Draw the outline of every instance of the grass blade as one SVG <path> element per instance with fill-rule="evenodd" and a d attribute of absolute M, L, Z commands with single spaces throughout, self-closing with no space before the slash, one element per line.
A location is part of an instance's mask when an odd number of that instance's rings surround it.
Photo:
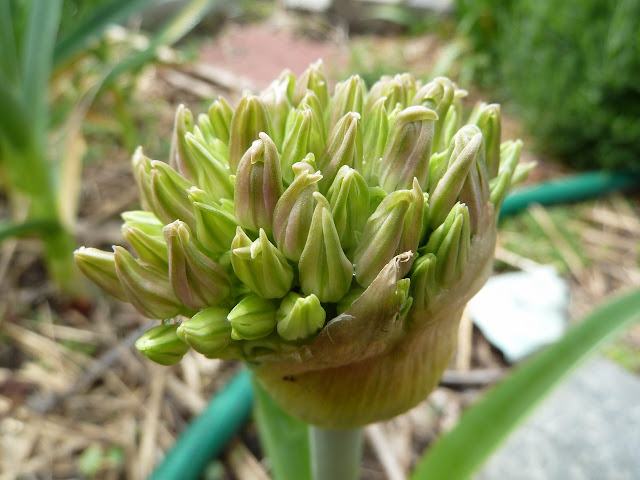
<path fill-rule="evenodd" d="M 33 0 L 30 11 L 25 36 L 23 43 L 21 83 L 24 103 L 30 106 L 29 111 L 31 123 L 36 133 L 33 137 L 42 142 L 44 149 L 45 135 L 48 122 L 47 114 L 48 110 L 48 90 L 51 68 L 53 47 L 58 28 L 62 4 L 62 0 Z"/>
<path fill-rule="evenodd" d="M 32 220 L 22 223 L 4 222 L 0 222 L 0 243 L 10 238 L 25 237 L 33 235 L 37 235 L 42 236 L 56 232 L 60 228 L 58 222 L 51 220 Z"/>
<path fill-rule="evenodd" d="M 87 42 L 90 38 L 100 36 L 108 25 L 121 21 L 138 12 L 154 2 L 154 0 L 112 0 L 111 2 L 96 9 L 89 17 L 75 25 L 72 29 L 59 39 L 55 46 L 54 55 L 54 64 L 56 67 L 72 58 L 73 56 L 86 47 Z"/>
<path fill-rule="evenodd" d="M 311 480 L 311 470 L 310 449 L 307 424 L 293 418 L 284 412 L 254 378 L 253 382 L 255 397 L 254 417 L 262 447 L 270 461 L 272 477 L 276 480 Z"/>
<path fill-rule="evenodd" d="M 15 34 L 12 20 L 13 18 L 10 0 L 0 1 L 0 75 L 9 83 L 13 85 L 17 85 L 19 78 L 19 68 L 17 58 L 17 49 L 15 41 Z"/>
<path fill-rule="evenodd" d="M 640 288 L 628 294 L 603 305 L 570 330 L 561 340 L 545 349 L 513 372 L 508 379 L 498 385 L 480 401 L 464 413 L 457 427 L 439 440 L 423 456 L 410 480 L 426 480 L 441 479 L 460 480 L 467 479 L 489 456 L 521 419 L 574 367 L 607 338 L 640 317 Z"/>

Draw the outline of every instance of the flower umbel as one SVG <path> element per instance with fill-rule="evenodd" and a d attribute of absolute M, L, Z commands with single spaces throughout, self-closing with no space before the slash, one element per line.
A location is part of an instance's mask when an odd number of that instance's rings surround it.
<path fill-rule="evenodd" d="M 309 423 L 328 428 L 352 428 L 400 414 L 422 400 L 436 385 L 455 347 L 458 323 L 465 304 L 485 282 L 491 270 L 498 210 L 509 188 L 526 176 L 526 168 L 518 167 L 521 141 L 500 142 L 500 106 L 479 104 L 464 124 L 462 102 L 466 92 L 442 76 L 424 85 L 409 74 L 383 77 L 368 90 L 358 75 L 338 84 L 331 96 L 319 61 L 297 78 L 285 71 L 264 93 L 245 96 L 234 109 L 220 97 L 199 117 L 180 105 L 176 118 L 169 162 L 150 161 L 139 148 L 132 161 L 140 194 L 142 210 L 123 213 L 123 232 L 131 251 L 116 246 L 113 253 L 83 247 L 76 252 L 77 265 L 94 283 L 121 300 L 129 302 L 144 315 L 163 321 L 141 337 L 136 346 L 150 359 L 166 365 L 177 363 L 190 347 L 209 358 L 236 358 L 246 361 L 266 389 L 287 412 Z"/>

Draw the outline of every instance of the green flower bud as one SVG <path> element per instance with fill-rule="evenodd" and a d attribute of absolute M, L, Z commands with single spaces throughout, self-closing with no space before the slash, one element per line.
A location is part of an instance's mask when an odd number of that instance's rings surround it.
<path fill-rule="evenodd" d="M 335 226 L 343 249 L 347 250 L 358 245 L 365 224 L 369 215 L 369 191 L 366 181 L 357 171 L 345 165 L 339 171 L 327 194 Z"/>
<path fill-rule="evenodd" d="M 448 286 L 459 279 L 467 262 L 470 245 L 471 230 L 468 207 L 458 202 L 447 216 L 443 224 L 432 233 L 426 246 L 422 249 L 421 253 L 434 253 L 437 259 L 436 272 L 438 282 L 444 286 Z"/>
<path fill-rule="evenodd" d="M 294 122 L 284 142 L 281 160 L 282 174 L 284 180 L 288 185 L 293 181 L 294 177 L 292 169 L 293 164 L 298 162 L 304 158 L 309 152 L 315 155 L 320 155 L 324 148 L 324 127 L 322 122 L 322 118 L 317 116 L 311 107 L 303 103 L 300 106 L 294 113 Z"/>
<path fill-rule="evenodd" d="M 180 339 L 176 333 L 178 327 L 177 323 L 176 324 L 160 325 L 152 328 L 142 335 L 135 343 L 136 348 L 144 355 L 151 360 L 162 365 L 168 366 L 177 364 L 189 350 L 189 346 Z"/>
<path fill-rule="evenodd" d="M 336 312 L 338 315 L 343 313 L 348 310 L 355 301 L 360 298 L 366 289 L 356 284 L 349 290 L 349 291 L 336 305 Z"/>
<path fill-rule="evenodd" d="M 332 183 L 338 171 L 343 165 L 347 165 L 361 171 L 363 158 L 362 147 L 362 134 L 360 122 L 360 114 L 353 112 L 349 112 L 341 118 L 330 133 L 328 142 L 318 162 L 318 166 L 324 178 L 319 182 L 319 188 L 321 192 L 326 192 Z"/>
<path fill-rule="evenodd" d="M 302 74 L 298 80 L 295 87 L 293 99 L 293 106 L 297 107 L 308 90 L 313 91 L 319 100 L 323 109 L 327 108 L 329 101 L 329 96 L 328 85 L 323 73 L 322 60 L 319 60 L 315 63 L 310 65 Z"/>
<path fill-rule="evenodd" d="M 143 152 L 142 147 L 138 147 L 135 152 L 132 158 L 132 168 L 134 177 L 138 190 L 141 201 L 142 209 L 149 211 L 155 211 L 153 204 L 153 197 L 151 189 L 151 172 L 152 170 L 151 161 Z"/>
<path fill-rule="evenodd" d="M 152 212 L 140 210 L 135 210 L 131 211 L 122 212 L 121 217 L 124 221 L 123 228 L 132 228 L 130 227 L 138 228 L 146 234 L 152 236 L 162 236 L 162 229 L 164 225 Z"/>
<path fill-rule="evenodd" d="M 185 137 L 185 142 L 191 155 L 195 159 L 196 165 L 196 181 L 199 186 L 204 189 L 217 200 L 224 198 L 233 198 L 234 192 L 233 185 L 230 178 L 230 172 L 229 168 L 224 162 L 223 157 L 219 156 L 210 148 L 192 134 L 188 133 Z"/>
<path fill-rule="evenodd" d="M 515 171 L 518 164 L 522 142 L 519 140 L 505 142 L 501 145 L 500 158 L 500 167 L 498 175 L 490 181 L 490 200 L 498 210 L 502 203 L 510 185 Z"/>
<path fill-rule="evenodd" d="M 222 97 L 218 97 L 211 105 L 208 110 L 208 117 L 215 137 L 223 141 L 225 145 L 229 145 L 230 129 L 233 112 L 226 100 Z"/>
<path fill-rule="evenodd" d="M 251 340 L 265 337 L 275 330 L 277 323 L 277 317 L 278 301 L 266 299 L 256 295 L 250 294 L 242 299 L 231 311 L 227 317 L 232 329 L 231 334 L 231 338 L 235 340 Z"/>
<path fill-rule="evenodd" d="M 168 247 L 169 269 L 169 277 L 174 291 L 181 302 L 189 308 L 196 310 L 220 304 L 230 294 L 230 281 L 226 273 L 220 265 L 200 251 L 192 240 L 189 227 L 184 222 L 176 221 L 164 227 L 163 234 Z"/>
<path fill-rule="evenodd" d="M 498 173 L 500 162 L 501 123 L 500 116 L 500 106 L 497 104 L 491 104 L 484 107 L 479 113 L 478 118 L 475 122 L 482 132 L 484 140 L 485 156 L 487 168 L 490 178 L 495 177 Z"/>
<path fill-rule="evenodd" d="M 354 75 L 347 80 L 336 85 L 334 95 L 331 100 L 329 109 L 324 113 L 327 117 L 327 124 L 330 131 L 338 122 L 342 118 L 349 112 L 354 112 L 362 116 L 363 112 L 363 101 L 366 87 L 363 81 L 358 75 Z"/>
<path fill-rule="evenodd" d="M 537 166 L 537 161 L 531 161 L 517 164 L 510 182 L 509 188 L 512 188 L 516 186 L 526 179 L 531 171 Z"/>
<path fill-rule="evenodd" d="M 169 223 L 177 219 L 181 220 L 191 226 L 195 225 L 195 218 L 192 206 L 187 193 L 188 189 L 193 185 L 167 164 L 159 161 L 152 161 L 151 164 L 153 168 L 151 172 L 151 187 L 154 210 L 159 219 L 165 223 Z"/>
<path fill-rule="evenodd" d="M 447 169 L 439 180 L 430 198 L 429 226 L 433 229 L 437 228 L 442 223 L 457 200 L 469 172 L 476 161 L 476 157 L 481 151 L 483 144 L 482 134 L 476 125 L 465 125 L 454 137 L 447 153 Z"/>
<path fill-rule="evenodd" d="M 277 144 L 281 145 L 284 138 L 286 124 L 289 113 L 293 106 L 291 102 L 295 86 L 295 77 L 292 72 L 286 70 L 259 96 L 269 111 L 272 122 L 273 130 L 271 135 Z"/>
<path fill-rule="evenodd" d="M 257 231 L 262 228 L 271 235 L 274 208 L 283 191 L 282 177 L 279 158 L 276 146 L 266 133 L 260 132 L 260 140 L 255 141 L 243 157 L 238 167 L 235 183 L 235 216 L 239 225 L 250 230 Z"/>
<path fill-rule="evenodd" d="M 379 177 L 381 187 L 388 192 L 401 189 L 407 189 L 411 187 L 414 177 L 418 179 L 419 184 L 423 188 L 427 187 L 429 167 L 429 159 L 431 155 L 431 147 L 434 131 L 434 122 L 438 117 L 433 110 L 418 106 L 414 106 L 405 109 L 396 116 L 391 126 L 385 149 L 380 166 Z"/>
<path fill-rule="evenodd" d="M 179 173 L 185 178 L 191 181 L 196 181 L 197 177 L 197 164 L 193 157 L 185 139 L 186 134 L 194 131 L 193 113 L 182 104 L 180 104 L 176 112 L 172 137 L 170 160 L 169 164 Z"/>
<path fill-rule="evenodd" d="M 239 164 L 245 153 L 258 138 L 260 133 L 263 132 L 270 134 L 273 129 L 270 116 L 266 106 L 259 97 L 253 96 L 246 96 L 241 99 L 239 104 L 233 114 L 231 124 L 229 148 L 229 165 L 231 173 L 235 174 Z"/>
<path fill-rule="evenodd" d="M 340 244 L 340 240 L 331 213 L 331 208 L 325 197 L 317 192 L 313 194 L 317 202 L 314 212 L 308 238 L 298 263 L 299 279 L 302 290 L 306 295 L 315 294 L 321 302 L 337 302 L 350 290 L 353 274 L 353 265 L 346 256 Z"/>
<path fill-rule="evenodd" d="M 419 257 L 414 263 L 412 267 L 411 280 L 411 292 L 413 299 L 413 303 L 416 308 L 425 309 L 429 308 L 435 301 L 440 289 L 436 274 L 437 263 L 436 256 L 432 253 L 428 253 Z"/>
<path fill-rule="evenodd" d="M 399 103 L 403 109 L 410 105 L 416 93 L 416 86 L 415 79 L 409 74 L 398 74 L 393 77 L 389 76 L 384 76 L 373 85 L 367 96 L 365 107 L 365 113 L 369 114 L 373 107 L 380 99 L 384 98 L 384 105 L 387 110 L 393 110 Z"/>
<path fill-rule="evenodd" d="M 466 97 L 468 94 L 467 90 L 456 89 L 454 95 L 454 99 L 448 110 L 443 123 L 440 145 L 434 146 L 434 150 L 438 151 L 446 149 L 455 134 L 462 126 L 462 117 L 463 113 L 462 98 Z"/>
<path fill-rule="evenodd" d="M 166 269 L 168 265 L 167 250 L 167 246 L 162 236 L 151 235 L 136 227 L 127 227 L 125 223 L 122 229 L 122 233 L 124 237 L 129 243 L 135 253 L 141 261 L 154 265 L 162 269 Z"/>
<path fill-rule="evenodd" d="M 474 233 L 477 231 L 479 224 L 485 220 L 490 192 L 489 187 L 488 175 L 484 154 L 477 155 L 476 160 L 469 171 L 459 195 L 459 201 L 463 203 L 468 207 L 471 225 L 471 232 Z"/>
<path fill-rule="evenodd" d="M 384 266 L 395 256 L 404 252 L 416 252 L 422 229 L 424 198 L 418 182 L 414 179 L 413 190 L 398 190 L 387 195 L 366 223 L 360 243 L 356 249 L 354 257 L 356 280 L 361 286 L 366 287 L 370 285 Z"/>
<path fill-rule="evenodd" d="M 294 292 L 290 292 L 282 301 L 277 312 L 277 333 L 285 340 L 294 342 L 304 340 L 313 335 L 324 326 L 326 314 L 317 297 L 312 294 L 306 297 L 304 297 Z"/>
<path fill-rule="evenodd" d="M 198 240 L 206 250 L 214 256 L 217 256 L 230 250 L 232 241 L 236 233 L 237 223 L 232 213 L 228 211 L 221 205 L 216 202 L 203 191 L 194 187 L 189 190 L 189 197 L 193 204 L 196 226 L 196 236 Z"/>
<path fill-rule="evenodd" d="M 232 249 L 231 262 L 235 273 L 240 280 L 255 293 L 264 298 L 283 298 L 290 289 L 293 281 L 293 270 L 282 253 L 269 241 L 264 230 L 260 228 L 259 238 L 253 242 L 239 226 L 236 235 L 232 243 Z"/>
<path fill-rule="evenodd" d="M 116 272 L 114 256 L 113 252 L 107 252 L 94 248 L 89 248 L 81 247 L 74 252 L 74 256 L 76 264 L 82 273 L 105 292 L 124 302 L 129 302 L 128 298 L 125 294 Z"/>
<path fill-rule="evenodd" d="M 378 180 L 377 176 L 380 169 L 380 163 L 383 156 L 389 132 L 389 124 L 387 111 L 385 107 L 386 98 L 382 97 L 373 105 L 371 110 L 366 118 L 363 141 L 363 148 L 364 154 L 363 159 L 362 174 L 369 184 L 372 186 L 377 184 Z"/>
<path fill-rule="evenodd" d="M 141 313 L 149 318 L 168 319 L 180 314 L 182 310 L 182 306 L 170 283 L 166 272 L 152 265 L 143 264 L 138 261 L 125 249 L 119 246 L 113 246 L 116 271 L 124 292 L 129 302 Z"/>
<path fill-rule="evenodd" d="M 434 131 L 432 144 L 434 151 L 440 151 L 444 148 L 442 144 L 442 133 L 447 113 L 454 99 L 455 91 L 455 84 L 445 77 L 438 77 L 421 88 L 415 95 L 413 105 L 421 105 L 435 111 L 438 117 L 438 121 L 434 124 Z"/>
<path fill-rule="evenodd" d="M 231 325 L 227 319 L 230 310 L 220 307 L 214 307 L 199 311 L 192 318 L 181 323 L 177 330 L 177 336 L 199 353 L 211 358 L 221 355 L 224 350 L 232 343 L 231 334 Z"/>
<path fill-rule="evenodd" d="M 318 191 L 317 184 L 323 176 L 313 173 L 313 168 L 305 162 L 295 163 L 292 169 L 295 174 L 295 179 L 282 195 L 275 206 L 273 218 L 273 232 L 276 244 L 278 248 L 286 258 L 295 261 L 299 260 L 307 240 L 314 210 L 314 201 L 313 194 Z M 314 157 L 310 152 L 309 156 Z"/>

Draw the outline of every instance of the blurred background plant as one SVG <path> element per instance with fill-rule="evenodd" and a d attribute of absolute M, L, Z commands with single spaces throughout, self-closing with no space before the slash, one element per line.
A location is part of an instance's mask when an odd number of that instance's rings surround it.
<path fill-rule="evenodd" d="M 0 185 L 8 200 L 9 219 L 0 222 L 0 241 L 16 236 L 39 235 L 43 240 L 45 262 L 50 276 L 61 291 L 74 295 L 79 295 L 80 286 L 70 252 L 76 247 L 74 235 L 83 158 L 86 150 L 81 123 L 98 94 L 109 89 L 115 100 L 115 111 L 124 145 L 134 147 L 136 129 L 132 119 L 132 112 L 126 106 L 129 84 L 115 81 L 124 74 L 134 74 L 146 63 L 156 58 L 159 47 L 172 44 L 189 31 L 213 4 L 213 0 L 191 0 L 149 40 L 143 38 L 136 43 L 126 36 L 123 43 L 103 34 L 109 25 L 120 22 L 153 3 L 149 0 L 101 0 L 97 2 L 50 0 L 6 0 L 0 6 L 0 98 L 4 111 L 0 118 Z"/>
<path fill-rule="evenodd" d="M 459 23 L 459 31 L 468 41 L 473 54 L 468 60 L 474 79 L 483 86 L 510 100 L 529 130 L 539 138 L 538 147 L 562 157 L 567 164 L 580 168 L 640 171 L 640 85 L 637 80 L 640 74 L 640 3 L 635 0 L 571 0 L 564 2 L 530 0 L 524 1 L 456 0 Z"/>

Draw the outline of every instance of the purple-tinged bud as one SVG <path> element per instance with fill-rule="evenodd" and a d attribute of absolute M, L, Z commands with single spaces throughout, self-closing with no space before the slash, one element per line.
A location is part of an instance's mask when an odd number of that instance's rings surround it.
<path fill-rule="evenodd" d="M 271 134 L 276 144 L 281 145 L 284 139 L 286 122 L 290 111 L 293 107 L 291 102 L 295 86 L 295 77 L 292 72 L 286 70 L 259 96 L 269 111 L 272 122 L 273 130 Z"/>
<path fill-rule="evenodd" d="M 337 302 L 350 290 L 353 274 L 353 265 L 346 256 L 340 244 L 340 240 L 331 213 L 331 208 L 325 197 L 317 192 L 313 194 L 317 202 L 314 212 L 308 238 L 298 264 L 300 286 L 305 295 L 315 294 L 321 302 Z"/>
<path fill-rule="evenodd" d="M 494 178 L 498 173 L 500 165 L 501 122 L 500 115 L 500 105 L 496 104 L 491 104 L 484 107 L 479 113 L 478 118 L 475 123 L 480 129 L 483 135 L 484 140 L 486 167 L 490 178 Z"/>
<path fill-rule="evenodd" d="M 439 145 L 434 145 L 433 151 L 444 151 L 450 143 L 453 137 L 462 126 L 463 106 L 461 100 L 469 94 L 466 90 L 456 89 L 454 95 L 454 99 L 447 112 L 444 121 Z"/>
<path fill-rule="evenodd" d="M 196 181 L 197 177 L 197 167 L 196 162 L 186 142 L 185 137 L 186 133 L 192 133 L 194 129 L 193 113 L 182 104 L 180 104 L 176 112 L 172 136 L 172 140 L 169 164 L 179 173 L 185 178 L 191 181 Z"/>
<path fill-rule="evenodd" d="M 218 256 L 230 250 L 232 241 L 236 233 L 237 223 L 232 213 L 216 202 L 203 191 L 193 187 L 189 192 L 189 197 L 193 204 L 195 214 L 196 230 L 196 236 L 198 240 L 206 250 L 214 256 Z"/>
<path fill-rule="evenodd" d="M 208 113 L 209 120 L 215 137 L 221 140 L 225 145 L 229 145 L 230 132 L 233 110 L 224 98 L 220 96 L 218 99 L 213 102 L 209 108 Z"/>
<path fill-rule="evenodd" d="M 299 260 L 307 240 L 314 210 L 314 201 L 313 194 L 318 191 L 317 184 L 323 176 L 319 174 L 314 174 L 311 166 L 305 162 L 298 162 L 293 167 L 295 178 L 279 199 L 274 210 L 273 223 L 273 233 L 276 244 L 285 257 L 294 261 Z M 313 153 L 308 155 L 313 157 Z"/>
<path fill-rule="evenodd" d="M 207 357 L 211 358 L 223 356 L 223 351 L 229 347 L 232 342 L 231 333 L 231 326 L 227 318 L 230 310 L 220 307 L 212 307 L 201 311 L 196 314 L 190 319 L 182 322 L 177 330 L 178 337 L 199 353 Z"/>
<path fill-rule="evenodd" d="M 277 312 L 277 332 L 284 340 L 295 342 L 303 341 L 316 334 L 324 325 L 326 317 L 326 313 L 317 297 L 312 294 L 306 297 L 304 297 L 294 292 L 290 292 L 282 301 Z"/>
<path fill-rule="evenodd" d="M 501 146 L 500 159 L 500 168 L 497 177 L 490 180 L 490 200 L 496 209 L 499 209 L 512 181 L 513 175 L 518 164 L 522 142 L 519 140 L 515 141 L 505 141 Z"/>
<path fill-rule="evenodd" d="M 428 253 L 419 257 L 413 264 L 410 279 L 411 294 L 413 298 L 413 305 L 418 308 L 426 310 L 435 300 L 440 291 L 440 287 L 438 283 L 436 272 L 437 264 L 436 256 L 432 253 Z"/>
<path fill-rule="evenodd" d="M 358 244 L 365 224 L 369 215 L 369 189 L 365 180 L 357 171 L 345 165 L 339 171 L 327 194 L 327 200 L 329 201 L 334 222 L 343 249 L 347 251 Z"/>
<path fill-rule="evenodd" d="M 166 224 L 172 222 L 177 219 L 184 221 L 191 226 L 195 225 L 195 218 L 192 206 L 187 193 L 188 189 L 193 185 L 167 164 L 159 161 L 152 161 L 151 164 L 153 168 L 151 172 L 151 188 L 154 210 L 158 218 Z"/>
<path fill-rule="evenodd" d="M 250 294 L 241 300 L 231 311 L 227 317 L 232 327 L 231 338 L 235 340 L 253 340 L 265 337 L 275 330 L 277 323 L 277 316 L 278 302 L 273 300 L 266 299 L 256 295 Z"/>
<path fill-rule="evenodd" d="M 426 189 L 428 180 L 429 162 L 434 132 L 434 122 L 438 117 L 434 111 L 420 106 L 413 106 L 405 109 L 396 116 L 389 130 L 389 134 L 380 166 L 379 175 L 380 186 L 387 192 L 410 188 L 416 177 L 421 187 Z"/>
<path fill-rule="evenodd" d="M 166 319 L 174 317 L 182 312 L 183 308 L 170 283 L 166 271 L 162 270 L 155 266 L 141 263 L 137 260 L 125 249 L 119 246 L 113 246 L 116 271 L 128 301 L 141 313 L 149 318 Z"/>
<path fill-rule="evenodd" d="M 94 248 L 81 247 L 74 252 L 75 262 L 81 272 L 95 284 L 107 293 L 124 302 L 129 302 L 128 298 L 125 294 L 116 272 L 114 256 L 113 252 L 107 252 Z"/>
<path fill-rule="evenodd" d="M 468 207 L 471 226 L 471 232 L 475 233 L 487 214 L 487 204 L 490 195 L 489 184 L 489 177 L 483 153 L 477 156 L 474 164 L 471 168 L 460 192 L 459 200 Z"/>
<path fill-rule="evenodd" d="M 323 177 L 319 184 L 319 188 L 321 192 L 326 192 L 332 183 L 338 171 L 343 165 L 347 165 L 358 170 L 362 168 L 363 151 L 362 136 L 362 131 L 359 114 L 355 112 L 349 112 L 342 117 L 334 127 L 329 136 L 328 142 L 321 156 L 317 159 L 319 169 L 322 173 Z"/>
<path fill-rule="evenodd" d="M 310 65 L 302 74 L 298 80 L 294 90 L 293 103 L 294 107 L 297 107 L 308 90 L 313 91 L 318 98 L 323 109 L 327 108 L 329 101 L 329 96 L 328 85 L 323 72 L 322 61 L 318 60 L 317 62 Z"/>
<path fill-rule="evenodd" d="M 350 112 L 355 112 L 362 116 L 364 109 L 363 104 L 364 95 L 366 91 L 366 87 L 363 81 L 358 75 L 354 75 L 347 80 L 336 85 L 334 95 L 331 100 L 329 108 L 325 113 L 329 131 L 337 124 L 340 119 Z"/>
<path fill-rule="evenodd" d="M 219 200 L 222 198 L 233 198 L 234 193 L 233 184 L 230 178 L 230 170 L 224 161 L 224 157 L 217 155 L 214 151 L 201 141 L 198 140 L 194 135 L 189 133 L 185 136 L 185 141 L 191 154 L 197 163 L 196 176 L 198 186 L 208 192 L 214 199 Z"/>
<path fill-rule="evenodd" d="M 270 134 L 273 129 L 271 119 L 267 108 L 259 97 L 255 96 L 246 96 L 242 98 L 233 115 L 231 123 L 229 147 L 229 166 L 232 174 L 235 174 L 241 160 L 254 141 L 258 139 L 261 132 Z"/>
<path fill-rule="evenodd" d="M 231 262 L 235 273 L 240 280 L 255 293 L 264 298 L 282 298 L 287 294 L 291 287 L 294 275 L 292 268 L 284 256 L 269 240 L 264 230 L 260 228 L 259 238 L 253 242 L 239 226 L 232 244 Z"/>
<path fill-rule="evenodd" d="M 438 117 L 438 121 L 434 125 L 433 141 L 434 151 L 439 151 L 441 146 L 441 137 L 447 113 L 454 99 L 455 91 L 455 84 L 445 77 L 438 77 L 421 88 L 416 93 L 413 101 L 413 105 L 421 105 L 435 111 Z"/>
<path fill-rule="evenodd" d="M 385 107 L 385 97 L 382 97 L 374 104 L 365 119 L 366 123 L 364 130 L 363 145 L 363 159 L 362 174 L 370 186 L 378 184 L 378 173 L 380 169 L 380 163 L 383 156 L 389 132 L 389 124 L 387 111 Z"/>
<path fill-rule="evenodd" d="M 476 161 L 476 157 L 480 154 L 483 146 L 483 137 L 477 125 L 466 125 L 455 135 L 447 152 L 447 167 L 430 197 L 429 227 L 434 230 L 442 223 L 453 206 L 457 201 L 467 176 Z"/>
<path fill-rule="evenodd" d="M 416 253 L 422 230 L 424 203 L 424 196 L 419 184 L 415 179 L 412 190 L 398 190 L 387 195 L 367 221 L 359 244 L 355 251 L 354 257 L 356 280 L 362 287 L 368 287 L 387 263 L 396 255 L 410 251 Z M 410 268 L 410 261 L 404 268 Z"/>
<path fill-rule="evenodd" d="M 368 114 L 380 99 L 384 97 L 384 105 L 387 110 L 393 110 L 399 103 L 403 109 L 410 105 L 416 93 L 416 86 L 415 79 L 409 74 L 398 74 L 393 77 L 389 76 L 384 76 L 372 86 L 367 96 L 365 106 L 365 113 Z"/>
<path fill-rule="evenodd" d="M 230 294 L 230 281 L 226 273 L 219 264 L 200 251 L 192 240 L 189 228 L 184 222 L 176 221 L 164 227 L 163 232 L 168 249 L 169 271 L 169 278 L 174 291 L 179 300 L 189 308 L 196 310 L 202 309 L 220 304 Z"/>
<path fill-rule="evenodd" d="M 136 227 L 132 226 L 128 226 L 125 224 L 122 229 L 122 233 L 124 237 L 129 243 L 139 259 L 144 262 L 155 266 L 161 269 L 166 269 L 168 265 L 167 246 L 160 231 L 160 236 L 156 235 L 151 235 Z"/>
<path fill-rule="evenodd" d="M 152 328 L 143 334 L 135 343 L 136 348 L 144 355 L 151 360 L 162 365 L 168 366 L 178 364 L 190 347 L 180 339 L 176 332 L 178 328 L 178 324 L 169 324 L 167 325 L 160 325 Z"/>
<path fill-rule="evenodd" d="M 142 208 L 148 211 L 155 211 L 153 204 L 153 198 L 151 188 L 151 172 L 152 170 L 151 161 L 143 152 L 142 147 L 138 147 L 135 152 L 132 158 L 132 168 L 135 181 L 137 186 Z"/>
<path fill-rule="evenodd" d="M 243 157 L 238 167 L 235 182 L 235 217 L 240 226 L 256 232 L 261 228 L 271 235 L 272 229 L 273 213 L 277 202 L 283 192 L 283 188 L 280 162 L 277 149 L 274 143 L 267 134 L 260 132 L 260 140 L 255 141 Z"/>

